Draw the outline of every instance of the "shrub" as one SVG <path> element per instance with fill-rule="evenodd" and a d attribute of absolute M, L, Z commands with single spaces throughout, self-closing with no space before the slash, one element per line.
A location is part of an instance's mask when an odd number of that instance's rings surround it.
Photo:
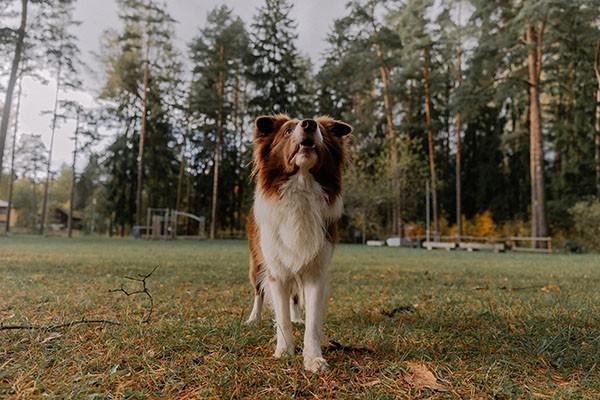
<path fill-rule="evenodd" d="M 595 200 L 593 201 L 584 201 L 576 203 L 569 211 L 570 214 L 573 218 L 574 239 L 583 246 L 585 250 L 600 251 L 600 200 Z"/>

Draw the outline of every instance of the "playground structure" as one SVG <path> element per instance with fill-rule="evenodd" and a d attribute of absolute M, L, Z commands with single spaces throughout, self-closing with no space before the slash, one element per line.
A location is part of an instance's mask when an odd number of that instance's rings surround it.
<path fill-rule="evenodd" d="M 198 239 L 202 239 L 206 238 L 205 229 L 206 221 L 205 217 L 192 214 L 185 212 L 167 208 L 147 208 L 146 226 L 137 226 L 134 230 L 136 238 L 156 240 L 167 240 L 179 238 Z M 190 219 L 198 223 L 197 234 L 193 235 L 178 235 L 177 229 L 179 217 Z"/>

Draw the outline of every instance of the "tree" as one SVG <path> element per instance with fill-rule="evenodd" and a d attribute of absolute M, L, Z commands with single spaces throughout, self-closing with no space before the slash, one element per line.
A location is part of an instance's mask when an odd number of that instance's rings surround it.
<path fill-rule="evenodd" d="M 204 135 L 213 137 L 212 184 L 210 231 L 209 235 L 211 239 L 215 238 L 218 222 L 220 170 L 222 161 L 225 133 L 241 133 L 243 117 L 240 107 L 241 80 L 246 72 L 240 67 L 248 57 L 249 49 L 249 42 L 243 23 L 239 17 L 234 18 L 230 9 L 222 5 L 210 12 L 207 18 L 207 25 L 194 40 L 191 45 L 191 56 L 194 67 L 193 71 L 194 75 L 190 93 L 190 105 L 192 113 L 200 122 L 199 127 Z M 205 145 L 210 142 L 205 140 Z"/>
<path fill-rule="evenodd" d="M 433 4 L 431 0 L 412 0 L 407 2 L 405 7 L 401 8 L 393 17 L 403 45 L 403 55 L 402 59 L 405 67 L 407 79 L 414 79 L 422 83 L 424 119 L 427 136 L 427 151 L 431 184 L 434 236 L 440 236 L 438 188 L 436 165 L 435 133 L 434 129 L 433 100 L 432 85 L 435 79 L 432 75 L 433 62 L 432 58 L 433 42 L 428 32 L 429 21 L 427 17 L 428 11 Z"/>
<path fill-rule="evenodd" d="M 15 159 L 17 142 L 18 134 L 18 128 L 20 109 L 22 90 L 22 75 L 20 76 L 18 87 L 17 104 L 14 123 L 12 140 L 11 151 L 10 169 L 9 178 L 9 187 L 8 200 L 7 215 L 6 217 L 7 221 L 11 221 L 11 217 L 13 205 L 14 182 L 15 178 Z M 4 226 L 7 234 L 10 230 L 10 223 L 8 223 Z"/>
<path fill-rule="evenodd" d="M 175 200 L 175 184 L 177 172 L 176 151 L 179 131 L 174 128 L 175 121 L 180 115 L 181 89 L 181 65 L 178 54 L 171 40 L 174 20 L 161 5 L 154 1 L 122 0 L 119 4 L 119 14 L 124 26 L 120 32 L 109 30 L 104 35 L 104 50 L 101 58 L 105 68 L 107 78 L 101 95 L 102 99 L 112 102 L 106 111 L 118 129 L 118 134 L 108 149 L 105 163 L 109 176 L 107 182 L 107 200 L 115 209 L 115 222 L 121 226 L 121 234 L 125 233 L 126 227 L 134 224 L 140 226 L 145 213 L 144 203 L 151 207 L 173 207 Z"/>
<path fill-rule="evenodd" d="M 306 85 L 308 72 L 295 43 L 298 36 L 296 32 L 297 25 L 291 17 L 292 4 L 287 0 L 265 0 L 264 6 L 260 7 L 252 25 L 252 68 L 249 75 L 254 87 L 253 95 L 250 101 L 250 106 L 255 114 L 282 113 L 288 113 L 294 116 L 312 116 L 315 107 L 309 102 L 309 96 Z"/>
<path fill-rule="evenodd" d="M 71 185 L 70 185 L 68 225 L 67 224 L 68 237 L 72 238 L 73 218 L 73 214 L 75 207 L 75 199 L 77 180 L 76 166 L 78 153 L 86 151 L 90 147 L 97 142 L 99 138 L 96 125 L 97 123 L 92 112 L 84 109 L 82 105 L 73 101 L 64 101 L 60 103 L 64 113 L 60 116 L 64 119 L 75 119 L 75 127 L 73 139 L 74 143 L 73 150 L 73 156 L 71 168 Z"/>
<path fill-rule="evenodd" d="M 528 22 L 525 37 L 527 48 L 528 81 L 529 87 L 530 149 L 531 175 L 532 233 L 533 237 L 545 237 L 548 233 L 546 218 L 546 204 L 544 170 L 544 139 L 542 127 L 542 117 L 540 101 L 540 78 L 542 71 L 542 61 L 545 27 L 545 19 L 538 23 L 534 21 Z M 536 241 L 532 244 L 536 247 Z"/>
<path fill-rule="evenodd" d="M 597 43 L 594 67 L 597 82 L 596 97 L 596 112 L 595 114 L 596 122 L 595 126 L 596 130 L 595 141 L 595 159 L 596 167 L 595 165 L 596 177 L 596 196 L 600 199 L 600 38 Z"/>
<path fill-rule="evenodd" d="M 80 64 L 79 55 L 80 51 L 76 42 L 77 38 L 69 31 L 80 22 L 73 20 L 74 6 L 73 0 L 64 0 L 57 3 L 52 9 L 49 19 L 49 27 L 46 33 L 45 41 L 51 44 L 46 51 L 49 67 L 55 74 L 56 89 L 52 114 L 50 143 L 48 148 L 47 169 L 44 190 L 41 221 L 39 233 L 44 234 L 47 216 L 49 188 L 52 174 L 51 170 L 55 136 L 59 115 L 60 92 L 64 90 L 79 87 L 78 68 Z"/>
<path fill-rule="evenodd" d="M 29 222 L 28 226 L 34 229 L 39 229 L 38 224 L 42 222 L 38 218 L 38 200 L 37 202 L 38 192 L 37 187 L 40 180 L 40 173 L 43 165 L 47 164 L 47 150 L 42 140 L 40 135 L 30 134 L 23 134 L 20 138 L 16 153 L 17 157 L 16 161 L 17 169 L 22 176 L 29 180 L 31 187 L 30 203 L 25 206 L 29 207 L 19 207 L 19 209 L 29 211 Z"/>
<path fill-rule="evenodd" d="M 3 170 L 3 160 L 5 149 L 6 138 L 12 109 L 12 105 L 13 95 L 19 71 L 22 55 L 27 26 L 28 4 L 28 0 L 21 0 L 21 14 L 19 27 L 16 31 L 16 35 L 15 48 L 10 71 L 10 75 L 5 95 L 5 98 L 2 110 L 2 116 L 0 122 L 0 172 Z"/>

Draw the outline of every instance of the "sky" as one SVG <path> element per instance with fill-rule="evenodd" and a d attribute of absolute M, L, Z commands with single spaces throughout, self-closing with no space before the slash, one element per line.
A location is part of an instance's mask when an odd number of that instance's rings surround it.
<path fill-rule="evenodd" d="M 86 72 L 82 90 L 62 96 L 66 98 L 76 100 L 87 106 L 92 106 L 102 84 L 100 67 L 94 55 L 99 53 L 100 37 L 105 30 L 111 28 L 116 29 L 120 27 L 115 0 L 78 0 L 74 17 L 82 23 L 74 32 L 78 37 L 83 59 L 90 70 Z M 326 47 L 325 39 L 335 19 L 343 15 L 347 0 L 296 0 L 292 14 L 297 23 L 299 36 L 297 44 L 301 52 L 310 57 L 316 67 L 320 64 L 321 56 Z M 183 54 L 187 56 L 187 46 L 205 22 L 208 12 L 218 5 L 226 4 L 249 25 L 256 13 L 256 9 L 263 4 L 265 0 L 166 0 L 169 13 L 177 20 L 175 42 Z M 50 116 L 42 113 L 52 109 L 56 87 L 52 79 L 47 86 L 26 77 L 23 81 L 23 95 L 21 99 L 21 112 L 19 118 L 19 133 L 40 133 L 47 147 L 50 141 Z M 52 165 L 54 170 L 64 163 L 71 164 L 73 144 L 71 137 L 74 130 L 74 121 L 63 123 L 56 131 Z M 80 160 L 78 165 L 82 166 L 85 160 Z"/>

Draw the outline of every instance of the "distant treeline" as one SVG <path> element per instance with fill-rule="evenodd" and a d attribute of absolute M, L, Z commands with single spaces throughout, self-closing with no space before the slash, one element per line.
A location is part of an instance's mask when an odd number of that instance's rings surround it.
<path fill-rule="evenodd" d="M 345 178 L 345 214 L 341 226 L 345 240 L 356 240 L 393 234 L 416 235 L 424 233 L 426 183 L 431 188 L 432 232 L 442 234 L 532 235 L 571 234 L 582 211 L 574 205 L 600 197 L 600 10 L 597 0 L 509 1 L 469 0 L 356 0 L 348 2 L 345 14 L 333 21 L 321 62 L 311 61 L 297 49 L 298 23 L 291 17 L 291 0 L 265 0 L 248 26 L 225 5 L 211 11 L 184 55 L 173 45 L 174 22 L 165 3 L 152 0 L 118 0 L 121 26 L 106 30 L 98 58 L 104 77 L 98 109 L 90 110 L 64 103 L 81 72 L 73 26 L 72 1 L 46 0 L 29 4 L 39 12 L 62 11 L 53 23 L 56 37 L 52 48 L 35 33 L 48 30 L 31 22 L 19 50 L 19 29 L 3 34 L 1 57 L 14 67 L 17 50 L 22 53 L 16 72 L 3 68 L 8 77 L 7 97 L 17 96 L 18 78 L 51 67 L 61 85 L 54 120 L 79 117 L 79 155 L 89 160 L 86 168 L 75 175 L 74 207 L 84 212 L 87 230 L 93 205 L 95 230 L 126 234 L 134 225 L 144 225 L 147 207 L 173 208 L 207 217 L 210 236 L 240 235 L 254 194 L 250 174 L 252 122 L 257 115 L 282 112 L 298 118 L 326 114 L 353 124 L 356 130 L 349 143 L 350 159 Z M 31 194 L 14 198 L 16 207 L 31 210 L 21 223 L 33 229 L 45 219 L 43 201 L 41 185 L 48 176 L 50 189 L 57 180 L 46 169 L 52 151 L 34 135 L 20 135 L 14 172 L 18 188 Z M 4 1 L 16 24 L 23 1 Z M 106 147 L 98 151 L 98 131 L 113 131 Z M 6 197 L 9 179 L 2 177 L 0 197 Z M 68 205 L 69 198 L 53 199 L 51 189 L 49 203 Z"/>

